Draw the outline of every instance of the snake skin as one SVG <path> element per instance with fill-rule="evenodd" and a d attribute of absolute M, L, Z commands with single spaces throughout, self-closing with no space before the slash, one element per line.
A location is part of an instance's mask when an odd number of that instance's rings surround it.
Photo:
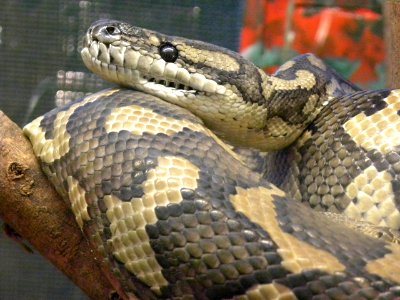
<path fill-rule="evenodd" d="M 398 270 L 400 245 L 388 244 L 355 232 L 328 219 L 298 202 L 287 198 L 285 194 L 251 170 L 195 117 L 186 111 L 162 101 L 155 97 L 135 91 L 114 89 L 97 93 L 50 112 L 26 126 L 25 131 L 31 140 L 45 172 L 72 208 L 78 223 L 121 278 L 126 291 L 135 295 L 138 284 L 149 286 L 148 291 L 139 293 L 140 299 L 153 299 L 157 297 L 180 299 L 218 299 L 240 297 L 237 299 L 308 299 L 315 297 L 332 298 L 393 299 L 400 296 L 400 274 Z"/>
<path fill-rule="evenodd" d="M 102 20 L 93 24 L 87 35 L 87 45 L 82 52 L 84 62 L 89 68 L 107 79 L 143 92 L 126 89 L 104 90 L 54 110 L 28 124 L 24 129 L 45 172 L 58 191 L 71 206 L 78 224 L 119 279 L 126 293 L 145 299 L 167 298 L 172 299 L 394 299 L 400 296 L 400 245 L 384 241 L 398 241 L 399 216 L 398 183 L 397 173 L 400 169 L 398 145 L 400 91 L 363 91 L 340 77 L 312 55 L 300 56 L 282 66 L 274 76 L 267 76 L 250 63 L 233 52 L 205 43 L 163 35 L 115 21 Z M 224 140 L 240 146 L 249 145 L 260 149 L 233 149 Z M 161 58 L 160 48 L 166 45 L 169 53 Z M 271 150 L 267 155 L 258 151 Z M 179 50 L 175 58 L 174 46 Z"/>
<path fill-rule="evenodd" d="M 320 114 L 293 146 L 269 156 L 268 166 L 280 165 L 281 169 L 269 168 L 264 177 L 287 192 L 290 196 L 299 201 L 304 201 L 317 210 L 341 213 L 349 217 L 390 228 L 398 234 L 400 226 L 400 176 L 400 150 L 399 146 L 400 128 L 400 91 L 379 90 L 381 91 L 364 91 L 336 98 L 322 110 Z"/>

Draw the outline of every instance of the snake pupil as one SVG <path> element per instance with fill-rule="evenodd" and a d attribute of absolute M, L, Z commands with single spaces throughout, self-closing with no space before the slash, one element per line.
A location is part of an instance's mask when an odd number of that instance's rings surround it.
<path fill-rule="evenodd" d="M 178 51 L 175 46 L 170 43 L 165 43 L 160 46 L 159 51 L 161 58 L 167 62 L 175 62 L 178 57 Z"/>
<path fill-rule="evenodd" d="M 111 34 L 115 34 L 119 33 L 119 30 L 112 26 L 107 26 L 106 29 L 107 33 L 113 35 Z"/>

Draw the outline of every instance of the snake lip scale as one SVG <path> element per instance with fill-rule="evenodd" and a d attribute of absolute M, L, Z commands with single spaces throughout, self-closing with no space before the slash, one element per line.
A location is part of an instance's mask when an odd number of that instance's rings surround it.
<path fill-rule="evenodd" d="M 187 85 L 185 85 L 176 81 L 169 81 L 163 78 L 152 77 L 148 77 L 142 74 L 137 70 L 126 67 L 124 62 L 126 57 L 123 53 L 126 51 L 127 46 L 119 45 L 122 52 L 115 52 L 111 51 L 111 44 L 103 43 L 99 41 L 93 40 L 89 42 L 87 47 L 91 56 L 92 63 L 98 67 L 107 69 L 109 73 L 114 73 L 114 69 L 119 82 L 120 80 L 121 72 L 127 75 L 131 82 L 137 81 L 142 85 L 153 83 L 157 84 L 156 89 L 163 87 L 167 87 L 182 93 L 198 93 L 201 92 Z M 86 48 L 83 55 L 87 55 Z M 116 61 L 121 61 L 121 64 L 117 64 Z M 109 61 L 109 63 L 105 62 Z M 134 68 L 138 65 L 134 66 Z"/>
<path fill-rule="evenodd" d="M 92 62 L 100 68 L 106 68 L 109 72 L 113 72 L 113 69 L 118 70 L 117 74 L 124 73 L 128 73 L 128 69 L 127 69 L 122 65 L 117 65 L 113 64 L 113 57 L 110 51 L 110 45 L 105 44 L 97 41 L 91 41 L 88 47 L 92 56 Z M 139 71 L 135 71 L 129 70 L 131 77 L 130 79 L 134 79 L 144 84 L 148 82 L 152 82 L 157 84 L 166 83 L 165 81 L 161 82 L 162 79 L 156 79 L 155 77 L 151 78 L 147 78 L 146 76 L 141 75 Z M 181 84 L 175 84 L 169 81 L 168 86 L 172 88 L 177 89 L 185 90 L 185 86 Z M 110 61 L 110 63 L 106 64 L 99 59 L 100 54 L 103 59 Z M 101 47 L 103 51 L 97 51 L 97 55 L 95 49 L 99 49 L 97 48 Z M 190 88 L 186 87 L 186 91 Z"/>

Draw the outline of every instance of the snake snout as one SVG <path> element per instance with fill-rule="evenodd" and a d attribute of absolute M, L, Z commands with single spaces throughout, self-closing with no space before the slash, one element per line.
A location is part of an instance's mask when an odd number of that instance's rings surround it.
<path fill-rule="evenodd" d="M 121 32 L 119 28 L 118 27 L 119 22 L 105 19 L 106 20 L 99 20 L 92 24 L 88 30 L 87 35 L 87 39 L 88 41 L 93 40 L 101 42 L 106 44 L 110 44 L 114 42 L 119 40 L 121 37 Z"/>

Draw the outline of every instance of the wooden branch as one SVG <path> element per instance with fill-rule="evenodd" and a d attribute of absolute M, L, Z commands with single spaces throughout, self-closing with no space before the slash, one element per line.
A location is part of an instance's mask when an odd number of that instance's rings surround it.
<path fill-rule="evenodd" d="M 400 88 L 400 1 L 396 0 L 385 0 L 384 5 L 385 36 L 386 60 L 387 76 L 387 86 L 390 88 Z"/>
<path fill-rule="evenodd" d="M 7 117 L 4 113 L 0 111 L 0 217 L 39 252 L 64 273 L 92 299 L 115 299 L 117 293 L 122 299 L 127 299 L 126 295 L 121 291 L 116 280 L 95 257 L 94 252 L 77 225 L 73 215 L 63 200 L 56 192 L 42 172 L 27 138 L 23 134 L 21 129 Z"/>

